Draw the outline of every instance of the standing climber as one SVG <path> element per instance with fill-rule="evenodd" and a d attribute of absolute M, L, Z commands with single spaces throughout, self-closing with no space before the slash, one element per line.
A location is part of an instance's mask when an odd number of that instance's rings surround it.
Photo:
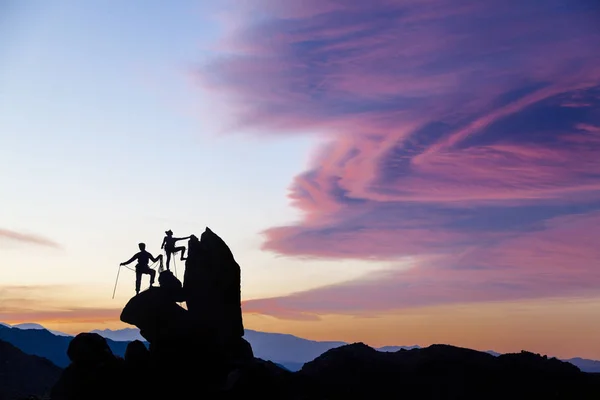
<path fill-rule="evenodd" d="M 138 262 L 135 268 L 136 276 L 136 280 L 135 285 L 136 294 L 139 294 L 141 284 L 141 280 L 142 274 L 150 274 L 150 287 L 152 287 L 154 283 L 155 279 L 156 271 L 149 267 L 149 261 L 155 262 L 160 260 L 162 265 L 162 254 L 155 258 L 152 254 L 145 250 L 146 245 L 143 243 L 139 243 L 139 247 L 140 251 L 127 261 L 120 264 L 122 266 L 128 265 L 132 262 L 137 259 Z"/>
<path fill-rule="evenodd" d="M 162 250 L 164 248 L 166 255 L 166 267 L 168 271 L 169 269 L 171 255 L 181 251 L 181 255 L 180 259 L 185 260 L 184 256 L 185 252 L 185 247 L 183 246 L 175 247 L 176 242 L 181 240 L 185 240 L 190 238 L 190 236 L 181 238 L 177 238 L 173 237 L 173 231 L 169 230 L 165 232 L 166 236 L 164 238 L 161 247 Z"/>

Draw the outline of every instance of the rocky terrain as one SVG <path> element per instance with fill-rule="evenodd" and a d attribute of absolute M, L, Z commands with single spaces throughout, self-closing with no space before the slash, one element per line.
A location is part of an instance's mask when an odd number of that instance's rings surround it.
<path fill-rule="evenodd" d="M 27 354 L 22 351 L 11 344 L 0 339 L 0 400 L 12 400 L 32 395 L 41 396 L 47 396 L 60 375 L 62 370 L 45 358 Z"/>
<path fill-rule="evenodd" d="M 104 338 L 96 333 L 81 333 L 70 342 L 68 350 L 69 364 L 52 390 L 51 397 L 55 400 L 90 399 L 237 399 L 255 397 L 263 399 L 354 399 L 389 398 L 448 399 L 600 399 L 600 384 L 596 375 L 584 373 L 572 364 L 526 352 L 496 356 L 483 352 L 443 345 L 392 352 L 380 352 L 361 343 L 350 344 L 329 350 L 293 374 L 272 363 L 254 357 L 251 345 L 245 340 L 241 308 L 240 268 L 225 242 L 207 227 L 199 239 L 193 235 L 188 244 L 188 256 L 183 284 L 168 270 L 159 275 L 159 286 L 149 289 L 132 298 L 123 309 L 120 320 L 137 327 L 149 344 L 149 349 L 140 341 L 129 342 L 124 357 L 115 356 Z M 178 305 L 185 301 L 187 310 Z"/>

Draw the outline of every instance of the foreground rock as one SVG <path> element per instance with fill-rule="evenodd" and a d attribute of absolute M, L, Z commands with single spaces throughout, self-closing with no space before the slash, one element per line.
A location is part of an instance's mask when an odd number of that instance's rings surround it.
<path fill-rule="evenodd" d="M 123 360 L 113 355 L 105 339 L 96 333 L 80 333 L 70 343 L 67 353 L 72 363 L 63 371 L 59 380 L 53 388 L 51 394 L 52 400 L 88 399 L 92 400 L 112 398 L 124 399 L 126 394 L 130 394 L 116 388 L 126 387 L 127 379 Z"/>
<path fill-rule="evenodd" d="M 149 349 L 153 365 L 159 370 L 161 379 L 154 385 L 154 394 L 161 396 L 185 395 L 189 393 L 235 393 L 235 388 L 246 384 L 241 374 L 252 374 L 260 363 L 254 359 L 250 344 L 243 339 L 244 332 L 241 311 L 241 271 L 230 250 L 221 238 L 207 228 L 200 239 L 193 235 L 188 244 L 188 255 L 183 284 L 169 271 L 162 272 L 159 277 L 159 286 L 143 292 L 131 299 L 122 311 L 121 320 L 138 327 L 142 336 L 150 343 Z M 186 302 L 186 308 L 180 307 L 179 302 Z"/>
<path fill-rule="evenodd" d="M 250 344 L 245 340 L 241 309 L 240 268 L 225 242 L 207 227 L 200 237 L 190 238 L 183 285 L 171 272 L 165 271 L 159 275 L 159 287 L 151 288 L 132 298 L 122 311 L 121 320 L 139 328 L 141 334 L 149 343 L 148 349 L 139 340 L 129 343 L 124 359 L 113 355 L 105 340 L 96 334 L 79 334 L 71 343 L 68 352 L 71 362 L 52 391 L 53 400 L 92 399 L 248 399 L 365 399 L 388 398 L 451 399 L 575 399 L 600 398 L 599 379 L 589 374 L 584 374 L 571 364 L 525 352 L 497 357 L 477 351 L 442 345 L 393 353 L 379 352 L 363 344 L 353 344 L 328 351 L 293 374 L 273 363 L 254 358 Z"/>
<path fill-rule="evenodd" d="M 137 326 L 149 345 L 148 349 L 139 341 L 130 343 L 123 359 L 113 355 L 104 340 L 93 334 L 81 334 L 73 340 L 68 351 L 71 363 L 53 390 L 53 399 L 93 399 L 98 398 L 157 399 L 186 398 L 190 396 L 210 398 L 236 398 L 242 394 L 246 395 L 254 394 L 263 398 L 280 398 L 288 385 L 283 383 L 292 374 L 272 363 L 255 359 L 250 344 L 243 339 L 244 332 L 241 309 L 241 271 L 230 250 L 222 239 L 207 228 L 199 240 L 195 235 L 190 239 L 183 285 L 170 271 L 163 271 L 158 278 L 159 285 L 142 292 L 131 299 L 121 312 L 121 321 Z"/>
<path fill-rule="evenodd" d="M 391 392 L 404 398 L 434 399 L 593 399 L 600 395 L 600 377 L 581 372 L 578 368 L 569 363 L 527 352 L 503 355 L 496 357 L 484 352 L 444 345 L 433 345 L 423 349 L 402 350 L 395 352 L 380 352 L 361 343 L 357 343 L 330 350 L 304 366 L 296 375 L 302 380 L 304 386 L 321 398 L 333 399 L 352 398 L 384 398 Z"/>
<path fill-rule="evenodd" d="M 289 373 L 271 362 L 255 359 L 231 368 L 218 388 L 208 389 L 204 376 L 212 366 L 201 359 L 196 360 L 196 364 L 187 366 L 192 373 L 184 373 L 185 366 L 179 369 L 179 380 L 167 373 L 140 341 L 136 341 L 129 344 L 124 360 L 107 354 L 106 349 L 88 338 L 82 338 L 97 355 L 89 357 L 92 352 L 86 350 L 85 361 L 81 364 L 78 356 L 74 353 L 76 361 L 68 368 L 53 392 L 53 399 L 175 399 L 180 398 L 243 399 L 249 398 L 301 400 L 402 398 L 413 399 L 528 399 L 598 399 L 600 394 L 600 379 L 597 375 L 583 373 L 571 364 L 526 352 L 495 357 L 487 353 L 445 345 L 433 345 L 424 349 L 403 350 L 393 353 L 380 352 L 361 343 L 353 344 L 330 350 L 304 366 L 300 372 Z"/>
<path fill-rule="evenodd" d="M 0 399 L 9 399 L 26 398 L 29 396 L 47 396 L 55 383 L 59 378 L 61 374 L 61 369 L 45 358 L 25 353 L 10 343 L 0 340 Z"/>

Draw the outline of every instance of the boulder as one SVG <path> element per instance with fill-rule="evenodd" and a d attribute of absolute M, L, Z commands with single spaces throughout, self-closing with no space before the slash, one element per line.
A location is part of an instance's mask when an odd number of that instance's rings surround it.
<path fill-rule="evenodd" d="M 181 281 L 179 281 L 169 269 L 160 273 L 158 280 L 161 290 L 165 291 L 165 295 L 173 302 L 183 302 L 184 300 L 182 285 Z"/>
<path fill-rule="evenodd" d="M 127 377 L 125 373 L 124 360 L 113 355 L 105 339 L 96 333 L 82 333 L 73 338 L 69 346 L 67 353 L 72 362 L 63 372 L 60 378 L 51 391 L 51 399 L 56 400 L 78 400 L 82 399 L 97 400 L 110 398 L 113 399 L 126 399 L 130 393 L 122 389 L 127 386 Z"/>
<path fill-rule="evenodd" d="M 150 352 L 141 340 L 134 340 L 128 344 L 125 353 L 124 357 L 127 364 L 131 366 L 136 366 L 145 367 L 150 364 Z"/>
<path fill-rule="evenodd" d="M 140 334 L 151 343 L 161 340 L 165 341 L 180 340 L 188 339 L 193 336 L 193 326 L 186 310 L 178 305 L 174 299 L 172 288 L 152 287 L 131 298 L 122 311 L 120 318 L 121 321 L 137 326 L 140 330 Z M 169 275 L 170 271 L 164 271 L 159 279 L 165 274 Z M 166 278 L 168 282 L 171 278 Z"/>
<path fill-rule="evenodd" d="M 222 394 L 224 399 L 258 398 L 265 399 L 286 399 L 290 398 L 290 393 L 289 389 L 292 377 L 292 373 L 281 368 L 272 362 L 259 359 L 254 359 L 250 361 L 240 364 L 230 371 L 222 388 Z"/>
<path fill-rule="evenodd" d="M 136 339 L 128 344 L 124 355 L 127 383 L 123 390 L 129 393 L 129 399 L 141 398 L 146 399 L 153 398 L 153 394 L 156 387 L 154 379 L 148 379 L 155 375 L 155 365 L 149 351 L 144 343 Z"/>
<path fill-rule="evenodd" d="M 67 350 L 67 354 L 72 363 L 80 365 L 96 365 L 111 361 L 114 357 L 114 356 L 104 337 L 96 333 L 80 333 L 74 338 L 70 342 Z"/>

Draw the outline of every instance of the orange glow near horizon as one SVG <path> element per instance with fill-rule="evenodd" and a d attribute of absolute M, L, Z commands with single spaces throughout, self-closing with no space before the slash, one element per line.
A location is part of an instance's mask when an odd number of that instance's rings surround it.
<path fill-rule="evenodd" d="M 348 342 L 363 342 L 375 347 L 390 345 L 415 345 L 448 344 L 480 350 L 492 350 L 503 353 L 525 350 L 562 358 L 578 357 L 600 359 L 600 347 L 597 339 L 600 335 L 600 322 L 597 317 L 600 310 L 600 298 L 586 299 L 563 299 L 475 304 L 408 309 L 376 316 L 355 316 L 327 315 L 316 321 L 305 321 L 283 320 L 255 314 L 244 315 L 246 327 L 269 332 L 288 333 L 314 340 L 338 340 Z"/>
<path fill-rule="evenodd" d="M 441 343 L 481 350 L 492 350 L 503 353 L 525 350 L 562 358 L 580 357 L 600 360 L 600 348 L 597 344 L 597 339 L 600 335 L 600 322 L 597 317 L 600 310 L 600 298 L 583 298 L 579 299 L 551 299 L 531 301 L 486 303 L 406 309 L 391 313 L 363 316 L 339 315 L 322 315 L 316 320 L 285 320 L 259 314 L 244 313 L 244 324 L 246 328 L 266 332 L 286 333 L 313 340 L 327 340 L 351 342 L 363 342 L 374 347 L 389 345 L 427 345 Z M 1 321 L 11 324 L 31 322 L 39 323 L 49 329 L 74 334 L 95 329 L 120 329 L 132 326 L 119 321 L 120 308 L 80 308 L 71 310 L 51 308 L 21 309 L 8 312 L 4 308 L 0 314 Z"/>

